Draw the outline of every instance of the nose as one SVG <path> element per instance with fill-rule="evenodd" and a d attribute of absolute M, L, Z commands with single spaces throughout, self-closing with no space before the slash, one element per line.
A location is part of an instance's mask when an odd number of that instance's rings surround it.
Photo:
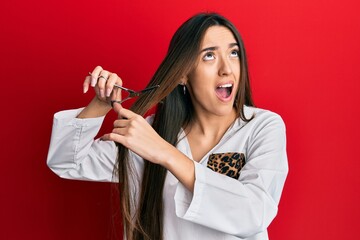
<path fill-rule="evenodd" d="M 227 76 L 231 74 L 232 72 L 231 66 L 228 58 L 223 56 L 219 60 L 219 76 Z"/>

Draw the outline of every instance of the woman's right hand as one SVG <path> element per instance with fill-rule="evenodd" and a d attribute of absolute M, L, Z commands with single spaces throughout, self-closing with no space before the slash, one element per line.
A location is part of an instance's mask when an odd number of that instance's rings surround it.
<path fill-rule="evenodd" d="M 89 72 L 90 75 L 86 77 L 83 86 L 83 92 L 86 93 L 90 86 L 94 88 L 96 95 L 97 100 L 101 102 L 106 103 L 111 106 L 111 101 L 114 100 L 121 101 L 121 89 L 115 87 L 114 89 L 114 84 L 118 84 L 118 85 L 122 86 L 122 81 L 120 77 L 115 73 L 105 70 L 100 66 L 96 66 L 92 72 Z"/>

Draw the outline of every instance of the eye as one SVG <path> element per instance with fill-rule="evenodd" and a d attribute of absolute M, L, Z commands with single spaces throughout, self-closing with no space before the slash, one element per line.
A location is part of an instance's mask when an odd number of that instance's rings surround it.
<path fill-rule="evenodd" d="M 237 57 L 238 59 L 239 55 L 239 51 L 237 50 L 232 50 L 230 56 L 233 57 Z"/>
<path fill-rule="evenodd" d="M 204 55 L 203 60 L 207 61 L 216 59 L 215 58 L 215 56 L 213 52 L 208 52 Z"/>

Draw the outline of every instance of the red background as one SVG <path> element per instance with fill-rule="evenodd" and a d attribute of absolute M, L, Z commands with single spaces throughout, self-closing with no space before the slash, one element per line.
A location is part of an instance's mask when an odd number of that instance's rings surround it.
<path fill-rule="evenodd" d="M 312 0 L 282 0 L 262 1 L 258 0 L 204 1 L 185 0 L 181 1 L 131 1 L 127 0 L 55 1 L 31 1 L 13 0 L 2 3 L 0 30 L 2 137 L 0 219 L 0 239 L 108 239 L 111 234 L 110 184 L 63 180 L 54 175 L 45 164 L 50 137 L 53 114 L 57 111 L 87 105 L 94 92 L 82 95 L 82 83 L 87 73 L 97 65 L 116 72 L 123 78 L 126 86 L 137 89 L 143 87 L 150 78 L 165 55 L 171 36 L 182 22 L 199 11 L 217 11 L 232 20 L 243 35 L 247 49 L 255 102 L 259 107 L 273 110 L 282 116 L 287 126 L 289 166 L 290 170 L 279 208 L 279 213 L 269 229 L 270 239 L 300 239 L 354 239 L 359 229 L 359 149 L 359 103 L 360 23 L 359 4 L 357 0 L 328 1 Z M 115 119 L 111 116 L 107 121 L 107 127 Z"/>

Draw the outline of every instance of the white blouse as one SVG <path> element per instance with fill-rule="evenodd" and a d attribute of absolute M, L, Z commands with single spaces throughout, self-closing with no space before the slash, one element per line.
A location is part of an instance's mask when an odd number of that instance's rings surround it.
<path fill-rule="evenodd" d="M 205 155 L 200 162 L 194 162 L 195 168 L 195 184 L 193 193 L 189 191 L 168 171 L 165 182 L 163 195 L 164 205 L 164 240 L 189 240 L 193 239 L 226 240 L 244 239 L 249 240 L 268 240 L 267 228 L 276 215 L 281 194 L 288 171 L 285 126 L 280 116 L 270 111 L 251 107 L 244 107 L 246 118 L 255 116 L 248 124 L 238 118 L 224 135 L 219 143 Z M 47 162 L 50 169 L 62 178 L 105 182 L 116 181 L 113 176 L 113 169 L 117 154 L 117 146 L 111 141 L 94 140 L 103 122 L 103 118 L 81 119 L 75 118 L 82 109 L 59 112 L 55 114 L 51 139 Z M 185 134 L 182 130 L 179 134 L 179 142 L 176 148 L 192 160 L 191 150 Z M 143 159 L 134 153 L 130 152 L 130 156 L 133 160 L 136 171 L 140 177 L 143 169 Z M 241 168 L 240 159 L 245 160 L 245 165 Z M 213 161 L 217 162 L 218 166 L 214 167 Z M 148 123 L 153 120 L 150 116 Z"/>

